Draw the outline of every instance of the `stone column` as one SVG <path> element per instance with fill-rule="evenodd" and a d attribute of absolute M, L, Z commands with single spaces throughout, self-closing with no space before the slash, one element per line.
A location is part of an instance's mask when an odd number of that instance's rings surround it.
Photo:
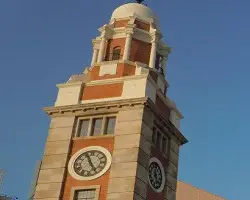
<path fill-rule="evenodd" d="M 163 56 L 161 66 L 163 70 L 164 74 L 165 76 L 166 74 L 166 68 L 167 56 Z"/>
<path fill-rule="evenodd" d="M 132 36 L 133 32 L 132 31 L 128 31 L 126 35 L 126 41 L 124 50 L 123 59 L 124 60 L 129 60 L 130 58 L 131 45 L 132 41 Z"/>
<path fill-rule="evenodd" d="M 102 62 L 104 57 L 105 47 L 106 42 L 106 38 L 104 34 L 102 34 L 101 43 L 100 44 L 100 48 L 98 56 L 98 58 L 97 62 Z"/>
<path fill-rule="evenodd" d="M 157 40 L 155 35 L 151 43 L 152 46 L 151 47 L 150 59 L 149 66 L 151 68 L 155 68 L 156 57 L 157 45 Z"/>
<path fill-rule="evenodd" d="M 97 49 L 94 47 L 92 59 L 91 65 L 94 65 L 96 63 L 98 55 L 98 49 Z"/>

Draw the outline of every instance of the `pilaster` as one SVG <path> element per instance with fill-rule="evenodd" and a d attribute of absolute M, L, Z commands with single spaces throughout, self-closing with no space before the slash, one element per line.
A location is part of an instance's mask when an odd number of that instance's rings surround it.
<path fill-rule="evenodd" d="M 134 29 L 135 25 L 134 24 L 132 25 L 129 24 L 126 28 L 125 30 L 126 34 L 126 41 L 124 50 L 123 59 L 124 60 L 129 60 L 130 56 L 131 46 L 132 38 L 133 32 L 134 34 Z"/>
<path fill-rule="evenodd" d="M 155 30 L 152 34 L 151 49 L 150 56 L 149 67 L 151 68 L 155 68 L 156 58 L 156 54 L 158 46 L 159 39 L 156 33 L 156 32 Z"/>
<path fill-rule="evenodd" d="M 39 174 L 35 193 L 34 200 L 45 200 L 49 199 L 58 200 L 60 199 L 61 192 L 63 185 L 66 169 L 68 157 L 70 150 L 70 143 L 72 135 L 74 128 L 75 120 L 73 116 L 64 116 L 60 117 L 52 117 L 48 137 L 45 149 L 41 167 Z"/>

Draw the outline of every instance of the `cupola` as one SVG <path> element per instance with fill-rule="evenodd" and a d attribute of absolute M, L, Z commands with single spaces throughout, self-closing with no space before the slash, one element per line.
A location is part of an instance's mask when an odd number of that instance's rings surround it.
<path fill-rule="evenodd" d="M 111 20 L 123 19 L 124 18 L 135 17 L 148 22 L 148 23 L 152 23 L 156 25 L 157 28 L 159 28 L 158 18 L 157 17 L 150 8 L 142 4 L 134 3 L 129 3 L 121 6 L 114 10 L 114 11 L 111 17 Z"/>
<path fill-rule="evenodd" d="M 93 40 L 93 54 L 91 66 L 97 65 L 101 65 L 101 68 L 106 68 L 112 71 L 110 67 L 103 67 L 106 65 L 110 66 L 110 62 L 117 63 L 120 67 L 122 62 L 127 65 L 121 71 L 126 71 L 125 73 L 121 73 L 121 76 L 127 75 L 131 75 L 131 66 L 139 65 L 152 70 L 157 71 L 164 76 L 166 75 L 166 63 L 169 52 L 170 54 L 170 49 L 162 40 L 162 35 L 160 31 L 158 19 L 152 10 L 148 7 L 139 3 L 127 3 L 114 10 L 111 16 L 110 22 L 99 28 L 100 36 Z"/>

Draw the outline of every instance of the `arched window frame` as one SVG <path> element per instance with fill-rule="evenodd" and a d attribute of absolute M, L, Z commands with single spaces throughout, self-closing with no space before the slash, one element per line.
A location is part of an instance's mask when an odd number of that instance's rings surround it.
<path fill-rule="evenodd" d="M 120 60 L 121 56 L 121 47 L 119 46 L 115 46 L 112 50 L 112 51 L 110 55 L 110 60 Z"/>

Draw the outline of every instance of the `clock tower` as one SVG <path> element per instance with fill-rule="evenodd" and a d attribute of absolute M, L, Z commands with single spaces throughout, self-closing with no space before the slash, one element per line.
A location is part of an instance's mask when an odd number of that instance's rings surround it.
<path fill-rule="evenodd" d="M 125 4 L 117 8 L 113 13 L 109 22 L 100 28 L 100 35 L 93 40 L 93 55 L 91 65 L 84 70 L 81 74 L 73 75 L 64 83 L 58 84 L 58 95 L 54 105 L 44 109 L 51 119 L 45 150 L 36 185 L 34 200 L 154 200 L 175 200 L 180 146 L 187 142 L 186 138 L 180 133 L 180 121 L 183 117 L 173 101 L 167 97 L 168 82 L 165 78 L 166 72 L 166 62 L 171 49 L 162 40 L 162 36 L 157 18 L 151 9 L 139 3 Z"/>

